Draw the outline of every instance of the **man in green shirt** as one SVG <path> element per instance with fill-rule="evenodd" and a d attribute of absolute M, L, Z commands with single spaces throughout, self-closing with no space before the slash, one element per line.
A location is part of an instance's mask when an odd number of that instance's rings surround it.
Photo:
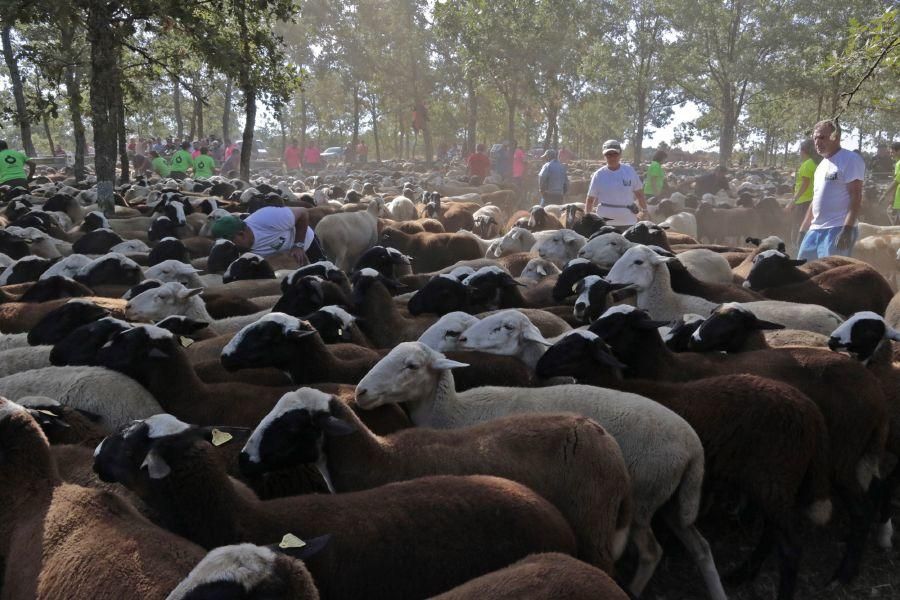
<path fill-rule="evenodd" d="M 170 168 L 165 158 L 161 156 L 156 150 L 150 152 L 151 158 L 151 165 L 153 172 L 165 178 L 170 176 Z"/>
<path fill-rule="evenodd" d="M 34 175 L 36 164 L 23 153 L 9 148 L 6 140 L 0 140 L 0 185 L 15 187 L 27 187 Z M 27 178 L 24 169 L 26 163 L 29 167 L 29 172 Z"/>
<path fill-rule="evenodd" d="M 658 197 L 663 191 L 665 184 L 665 176 L 660 163 L 665 160 L 667 155 L 664 151 L 658 150 L 654 155 L 647 171 L 644 181 L 644 193 L 645 197 L 649 197 L 653 196 Z"/>
<path fill-rule="evenodd" d="M 204 146 L 200 148 L 200 153 L 194 160 L 194 179 L 207 179 L 213 176 L 215 171 L 215 161 L 208 153 L 208 147 Z"/>
<path fill-rule="evenodd" d="M 170 169 L 170 176 L 179 181 L 187 176 L 187 169 L 194 167 L 194 162 L 189 150 L 190 146 L 190 142 L 184 141 L 181 145 L 181 149 L 177 151 L 173 154 Z"/>
<path fill-rule="evenodd" d="M 792 202 L 785 207 L 785 211 L 791 214 L 791 241 L 796 245 L 800 245 L 799 228 L 803 221 L 813 196 L 813 178 L 816 170 L 817 164 L 813 157 L 816 156 L 814 144 L 810 138 L 802 142 L 799 150 L 801 165 L 797 171 Z"/>

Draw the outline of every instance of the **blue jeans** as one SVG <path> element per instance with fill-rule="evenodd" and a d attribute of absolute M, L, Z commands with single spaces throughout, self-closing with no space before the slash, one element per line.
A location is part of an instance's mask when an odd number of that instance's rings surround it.
<path fill-rule="evenodd" d="M 843 227 L 835 227 L 822 229 L 810 230 L 806 235 L 802 241 L 798 253 L 798 259 L 814 260 L 834 255 L 845 256 L 850 256 L 853 246 L 858 238 L 858 230 L 855 226 L 851 229 L 853 233 L 850 246 L 845 250 L 837 249 L 837 242 Z"/>

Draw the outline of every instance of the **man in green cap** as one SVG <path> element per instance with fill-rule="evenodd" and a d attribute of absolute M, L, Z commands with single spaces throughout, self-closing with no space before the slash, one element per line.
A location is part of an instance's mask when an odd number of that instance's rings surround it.
<path fill-rule="evenodd" d="M 200 148 L 200 153 L 194 160 L 194 179 L 208 179 L 214 175 L 215 165 L 215 160 L 207 153 L 209 152 L 208 147 L 204 146 Z"/>
<path fill-rule="evenodd" d="M 212 226 L 212 237 L 230 240 L 240 249 L 266 257 L 279 253 L 288 253 L 302 266 L 310 262 L 316 262 L 325 258 L 312 227 L 309 226 L 309 217 L 306 208 L 267 206 L 259 209 L 243 220 L 235 216 L 227 216 L 218 219 Z"/>
<path fill-rule="evenodd" d="M 181 149 L 175 152 L 172 157 L 170 168 L 170 176 L 175 179 L 180 181 L 186 177 L 187 169 L 194 167 L 194 161 L 189 150 L 190 146 L 190 142 L 184 141 L 181 145 Z"/>
<path fill-rule="evenodd" d="M 0 140 L 0 185 L 4 185 L 12 187 L 21 187 L 26 188 L 34 175 L 36 165 L 34 161 L 21 152 L 9 148 L 6 140 Z M 29 167 L 29 172 L 27 178 L 24 169 L 26 163 Z"/>

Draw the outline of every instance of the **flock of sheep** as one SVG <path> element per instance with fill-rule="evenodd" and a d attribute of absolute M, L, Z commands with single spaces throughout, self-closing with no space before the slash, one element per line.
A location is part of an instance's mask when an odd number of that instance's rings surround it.
<path fill-rule="evenodd" d="M 266 174 L 252 180 L 142 181 L 118 189 L 115 216 L 97 211 L 95 188 L 48 173 L 27 190 L 4 190 L 0 252 L 0 598 L 159 598 L 610 599 L 641 597 L 663 557 L 662 530 L 695 562 L 694 577 L 712 600 L 745 590 L 773 554 L 778 564 L 777 599 L 796 596 L 805 528 L 831 527 L 843 559 L 827 568 L 839 584 L 856 578 L 873 539 L 880 548 L 891 548 L 893 503 L 900 468 L 900 296 L 894 297 L 894 231 L 869 225 L 857 247 L 867 262 L 841 256 L 805 263 L 789 257 L 778 180 L 758 172 L 707 198 L 677 191 L 653 203 L 654 222 L 640 222 L 621 234 L 585 212 L 581 203 L 530 208 L 516 191 L 493 181 L 470 187 L 459 172 L 423 174 L 382 165 L 369 170 L 314 175 L 298 180 Z M 290 257 L 263 258 L 208 235 L 215 219 L 272 205 L 305 206 L 328 260 L 298 268 Z M 734 512 L 763 523 L 746 559 L 722 574 L 699 518 L 708 511 Z"/>

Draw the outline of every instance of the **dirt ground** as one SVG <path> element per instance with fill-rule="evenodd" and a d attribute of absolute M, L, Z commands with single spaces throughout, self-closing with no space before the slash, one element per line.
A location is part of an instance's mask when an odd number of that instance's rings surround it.
<path fill-rule="evenodd" d="M 846 525 L 839 517 L 826 527 L 817 529 L 807 523 L 802 526 L 801 537 L 803 548 L 796 600 L 900 599 L 900 536 L 894 535 L 894 549 L 887 551 L 877 548 L 871 536 L 859 577 L 847 586 L 828 586 L 828 581 L 841 559 L 844 547 L 842 540 Z M 708 598 L 698 569 L 674 536 L 655 526 L 666 552 L 642 598 L 646 600 L 702 600 Z M 700 519 L 699 528 L 711 544 L 720 574 L 728 573 L 750 554 L 761 532 L 761 525 L 743 523 L 735 516 L 717 513 L 706 515 Z M 759 576 L 755 581 L 735 588 L 725 587 L 730 600 L 770 600 L 775 598 L 778 584 L 777 558 L 774 554 L 767 559 Z"/>

